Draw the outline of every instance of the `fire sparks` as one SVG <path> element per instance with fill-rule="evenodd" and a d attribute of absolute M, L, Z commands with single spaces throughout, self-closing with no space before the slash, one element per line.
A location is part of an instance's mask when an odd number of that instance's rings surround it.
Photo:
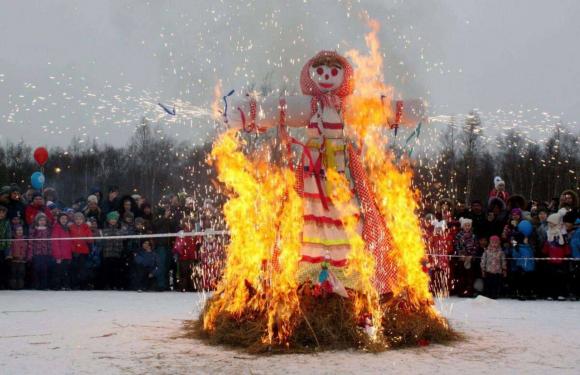
<path fill-rule="evenodd" d="M 348 52 L 355 65 L 356 92 L 347 100 L 344 118 L 354 144 L 347 147 L 352 169 L 355 162 L 357 173 L 365 173 L 366 204 L 355 196 L 349 179 L 332 168 L 326 170 L 329 198 L 340 214 L 340 221 L 348 237 L 349 249 L 345 274 L 356 282 L 354 289 L 348 291 L 350 303 L 350 322 L 364 320 L 364 330 L 369 340 L 383 348 L 387 346 L 387 334 L 394 335 L 392 330 L 383 329 L 390 304 L 381 300 L 390 291 L 390 301 L 402 301 L 407 308 L 426 315 L 438 324 L 444 325 L 430 304 L 432 298 L 428 289 L 428 278 L 422 269 L 421 262 L 426 254 L 417 214 L 419 197 L 412 187 L 412 172 L 409 166 L 397 167 L 383 131 L 391 115 L 388 104 L 392 96 L 392 89 L 383 82 L 383 62 L 377 35 L 379 28 L 377 21 L 369 20 L 371 31 L 365 39 L 370 52 L 367 56 L 357 51 Z M 210 333 L 219 329 L 218 325 L 239 319 L 236 327 L 243 330 L 242 322 L 258 320 L 266 323 L 258 327 L 262 345 L 289 345 L 295 329 L 305 322 L 317 342 L 316 333 L 303 310 L 302 301 L 312 304 L 309 284 L 300 285 L 297 280 L 302 247 L 303 201 L 295 189 L 296 175 L 290 166 L 273 165 L 266 148 L 249 157 L 242 152 L 243 141 L 233 129 L 222 135 L 215 143 L 211 155 L 220 180 L 228 191 L 229 199 L 223 210 L 230 230 L 231 240 L 227 250 L 228 256 L 223 278 L 203 315 L 203 330 Z M 362 224 L 365 219 L 379 231 L 376 246 L 366 242 L 369 237 Z M 219 83 L 216 87 L 216 99 L 220 96 L 221 89 Z M 360 150 L 354 150 L 359 145 L 365 146 Z M 354 323 L 357 330 L 360 323 Z"/>
<path fill-rule="evenodd" d="M 218 81 L 214 87 L 214 96 L 213 100 L 211 104 L 211 110 L 212 118 L 215 119 L 219 119 L 222 115 L 220 107 L 221 102 L 222 98 L 222 82 L 223 81 L 219 80 Z"/>

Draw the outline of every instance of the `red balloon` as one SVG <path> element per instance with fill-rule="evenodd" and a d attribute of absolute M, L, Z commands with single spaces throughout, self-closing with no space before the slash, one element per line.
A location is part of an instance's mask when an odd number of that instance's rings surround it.
<path fill-rule="evenodd" d="M 34 154 L 34 158 L 37 163 L 41 166 L 42 166 L 47 162 L 48 158 L 48 152 L 46 148 L 44 147 L 39 147 L 35 149 Z"/>

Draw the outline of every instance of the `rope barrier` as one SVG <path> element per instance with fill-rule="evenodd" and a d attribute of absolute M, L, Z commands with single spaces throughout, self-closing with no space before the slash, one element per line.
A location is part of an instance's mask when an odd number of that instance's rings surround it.
<path fill-rule="evenodd" d="M 543 258 L 537 257 L 525 257 L 517 258 L 507 257 L 504 259 L 509 260 L 561 260 L 580 261 L 580 258 L 573 258 L 569 257 L 561 258 L 541 257 Z M 469 256 L 461 255 L 457 255 L 435 254 L 425 254 L 428 256 L 433 257 L 456 258 L 462 258 L 469 257 Z M 476 259 L 480 259 L 483 257 L 481 256 L 470 256 L 472 258 Z"/>
<path fill-rule="evenodd" d="M 36 238 L 30 239 L 26 238 L 18 239 L 0 239 L 0 242 L 30 241 L 61 241 L 84 240 L 113 240 L 136 239 L 166 238 L 177 237 L 182 238 L 187 237 L 228 235 L 229 231 L 215 231 L 190 232 L 182 231 L 175 233 L 146 234 L 132 235 L 110 236 L 80 237 L 56 238 Z"/>

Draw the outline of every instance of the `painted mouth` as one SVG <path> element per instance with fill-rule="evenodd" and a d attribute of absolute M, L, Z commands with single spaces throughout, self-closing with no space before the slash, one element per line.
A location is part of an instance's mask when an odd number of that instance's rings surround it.
<path fill-rule="evenodd" d="M 333 84 L 329 83 L 322 83 L 318 84 L 323 88 L 327 88 L 326 89 L 334 87 L 333 86 Z"/>

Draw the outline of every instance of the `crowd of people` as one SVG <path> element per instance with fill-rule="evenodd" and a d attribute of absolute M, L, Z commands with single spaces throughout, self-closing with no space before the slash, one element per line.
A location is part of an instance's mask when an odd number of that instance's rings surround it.
<path fill-rule="evenodd" d="M 219 215 L 209 199 L 197 208 L 194 198 L 174 194 L 165 197 L 154 207 L 139 194 L 121 195 L 118 187 L 110 186 L 104 196 L 97 187 L 84 199 L 77 200 L 69 207 L 65 207 L 54 188 L 47 188 L 40 192 L 30 189 L 24 192 L 15 184 L 0 188 L 0 289 L 79 290 L 167 290 L 196 291 L 213 289 L 219 280 L 225 258 L 224 237 L 210 234 L 220 226 Z M 190 232 L 208 232 L 191 237 Z"/>
<path fill-rule="evenodd" d="M 78 200 L 66 208 L 53 188 L 47 188 L 40 192 L 29 189 L 23 193 L 16 184 L 0 188 L 0 289 L 81 290 L 99 289 L 110 290 L 166 290 L 197 291 L 214 289 L 221 275 L 225 261 L 226 235 L 182 235 L 191 232 L 213 231 L 224 228 L 220 215 L 209 199 L 197 208 L 193 197 L 169 195 L 153 206 L 139 194 L 121 195 L 118 187 L 110 186 L 104 196 L 96 187 L 85 199 Z M 427 209 L 422 221 L 428 253 L 424 268 L 430 275 L 430 289 L 436 295 L 452 295 L 471 297 L 482 294 L 492 298 L 505 297 L 524 299 L 578 299 L 580 295 L 580 220 L 578 216 L 579 203 L 577 193 L 570 189 L 548 202 L 527 201 L 521 195 L 509 195 L 502 179 L 497 177 L 487 200 L 472 200 L 469 206 L 446 198 Z"/>
<path fill-rule="evenodd" d="M 486 200 L 472 200 L 468 209 L 464 203 L 456 203 L 449 199 L 444 199 L 432 206 L 424 216 L 423 224 L 428 253 L 426 268 L 431 280 L 430 288 L 434 294 L 444 295 L 448 293 L 463 297 L 472 297 L 482 294 L 491 298 L 517 298 L 522 300 L 541 298 L 552 300 L 578 300 L 580 296 L 580 220 L 578 214 L 579 204 L 577 192 L 567 189 L 557 198 L 542 202 L 532 200 L 528 201 L 521 195 L 510 195 L 506 190 L 505 182 L 497 176 L 494 180 L 494 186 Z"/>

